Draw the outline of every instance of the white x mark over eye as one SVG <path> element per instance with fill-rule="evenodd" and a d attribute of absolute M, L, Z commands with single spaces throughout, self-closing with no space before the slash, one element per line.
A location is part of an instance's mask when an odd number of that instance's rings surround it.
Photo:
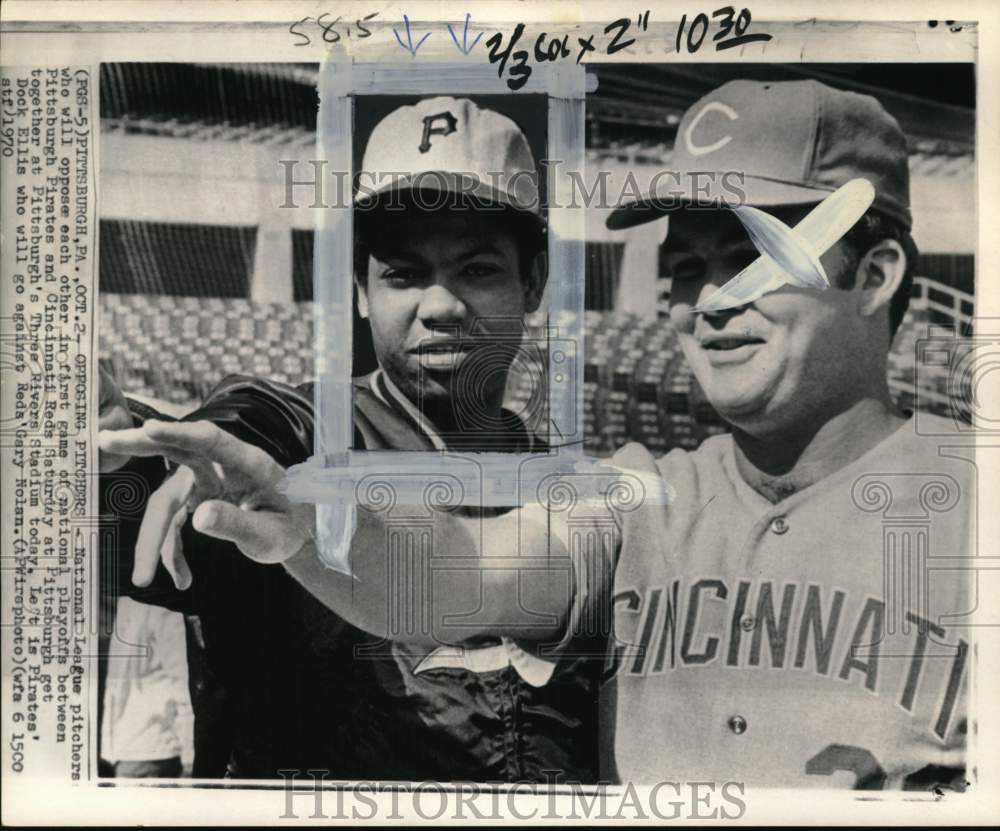
<path fill-rule="evenodd" d="M 693 308 L 692 312 L 713 313 L 745 305 L 785 285 L 824 290 L 830 285 L 819 258 L 849 230 L 871 206 L 875 196 L 875 189 L 867 179 L 859 178 L 850 181 L 826 198 L 793 228 L 766 212 L 747 206 L 734 206 L 732 210 L 743 225 L 761 256 L 722 286 L 702 303 Z"/>

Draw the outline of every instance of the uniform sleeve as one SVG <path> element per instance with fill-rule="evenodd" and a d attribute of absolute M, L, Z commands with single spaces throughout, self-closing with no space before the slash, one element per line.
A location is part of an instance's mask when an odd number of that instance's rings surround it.
<path fill-rule="evenodd" d="M 553 657 L 564 658 L 604 658 L 608 641 L 611 631 L 611 598 L 613 574 L 617 548 L 617 534 L 606 527 L 591 524 L 591 527 L 570 528 L 571 596 L 564 633 L 557 645 L 544 652 Z"/>
<path fill-rule="evenodd" d="M 182 421 L 189 422 L 205 420 L 211 421 L 237 438 L 264 450 L 284 467 L 306 461 L 313 453 L 314 415 L 311 384 L 295 387 L 279 383 L 235 375 L 227 378 L 211 391 L 200 408 L 184 417 Z"/>
<path fill-rule="evenodd" d="M 571 560 L 570 598 L 566 624 L 561 640 L 557 644 L 545 646 L 539 654 L 548 657 L 606 657 L 609 653 L 609 640 L 613 630 L 613 605 L 614 575 L 623 544 L 623 530 L 627 515 L 634 511 L 652 509 L 656 499 L 647 498 L 647 493 L 659 477 L 655 461 L 645 447 L 630 443 L 617 452 L 610 463 L 623 476 L 616 485 L 597 479 L 598 487 L 587 498 L 587 503 L 565 511 L 553 511 L 549 518 L 551 533 L 561 537 Z M 578 491 L 591 491 L 584 482 Z"/>

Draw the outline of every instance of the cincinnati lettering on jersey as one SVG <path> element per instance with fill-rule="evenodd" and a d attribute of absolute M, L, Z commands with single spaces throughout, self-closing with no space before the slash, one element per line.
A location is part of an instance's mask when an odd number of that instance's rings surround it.
<path fill-rule="evenodd" d="M 932 730 L 942 741 L 949 731 L 968 658 L 968 644 L 964 639 L 947 640 L 945 627 L 910 612 L 905 613 L 906 649 L 898 653 L 887 649 L 886 603 L 871 595 L 852 605 L 845 591 L 826 589 L 818 585 L 786 582 L 779 588 L 770 580 L 750 581 L 704 577 L 683 588 L 681 579 L 669 584 L 621 591 L 615 594 L 616 629 L 615 672 L 621 675 L 653 676 L 677 669 L 720 663 L 726 667 L 758 667 L 809 671 L 848 683 L 861 683 L 872 693 L 887 694 L 880 684 L 880 662 L 889 658 L 906 662 L 905 682 L 899 686 L 897 705 L 912 714 L 917 695 L 934 695 L 940 703 Z M 928 657 L 951 661 L 942 689 L 927 690 L 921 683 Z M 635 636 L 624 639 L 621 624 L 624 615 L 635 615 Z M 843 610 L 859 607 L 860 611 L 848 618 Z M 754 601 L 751 596 L 755 581 L 758 587 Z M 893 632 L 896 645 L 903 632 Z"/>

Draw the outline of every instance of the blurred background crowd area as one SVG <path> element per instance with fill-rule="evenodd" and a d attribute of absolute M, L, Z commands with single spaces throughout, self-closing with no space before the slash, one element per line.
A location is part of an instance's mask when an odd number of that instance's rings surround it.
<path fill-rule="evenodd" d="M 191 409 L 227 374 L 242 373 L 295 384 L 311 379 L 313 369 L 313 238 L 316 213 L 308 204 L 286 209 L 281 160 L 308 161 L 316 156 L 317 68 L 311 65 L 104 64 L 101 76 L 100 356 L 129 393 L 177 415 Z M 598 171 L 608 171 L 608 192 L 615 195 L 629 172 L 640 186 L 669 165 L 674 134 L 683 111 L 707 91 L 735 77 L 777 80 L 811 78 L 878 97 L 900 123 L 910 142 L 914 236 L 921 252 L 911 308 L 892 350 L 889 383 L 903 405 L 961 414 L 968 389 L 949 380 L 950 365 L 920 366 L 918 342 L 934 324 L 969 334 L 974 307 L 975 183 L 975 79 L 972 65 L 645 65 L 593 65 L 599 88 L 587 101 L 585 177 L 589 188 Z M 605 230 L 606 207 L 593 207 L 586 216 L 584 417 L 588 452 L 603 455 L 634 439 L 662 452 L 673 446 L 691 447 L 724 427 L 699 389 L 681 355 L 666 314 L 672 280 L 661 247 L 666 228 L 665 219 L 621 234 Z M 374 359 L 366 326 L 355 318 L 354 374 L 371 371 Z M 507 397 L 514 410 L 531 399 L 538 373 L 512 373 Z M 533 331 L 544 331 L 543 316 L 530 320 Z"/>

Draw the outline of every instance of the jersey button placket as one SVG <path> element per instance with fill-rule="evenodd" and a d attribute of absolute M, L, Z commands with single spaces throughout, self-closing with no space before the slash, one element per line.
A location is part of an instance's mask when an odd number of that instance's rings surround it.
<path fill-rule="evenodd" d="M 789 529 L 788 522 L 784 516 L 780 516 L 772 519 L 769 526 L 773 534 L 780 535 L 785 534 Z"/>

